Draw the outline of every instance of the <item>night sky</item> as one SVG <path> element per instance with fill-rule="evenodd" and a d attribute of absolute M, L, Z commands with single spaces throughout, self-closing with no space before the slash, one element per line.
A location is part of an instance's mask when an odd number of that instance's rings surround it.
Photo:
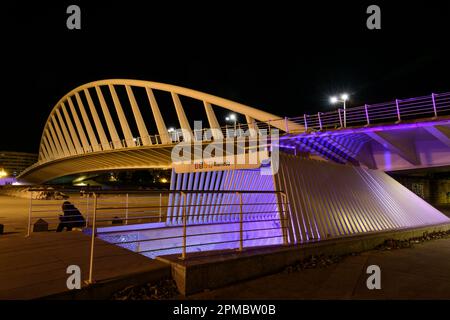
<path fill-rule="evenodd" d="M 331 109 L 327 98 L 334 93 L 348 92 L 351 96 L 349 106 L 450 91 L 450 3 L 442 1 L 429 1 L 418 3 L 407 1 L 395 1 L 396 7 L 384 2 L 317 1 L 309 3 L 304 1 L 277 1 L 268 3 L 260 1 L 142 1 L 100 2 L 74 1 L 49 6 L 40 0 L 31 4 L 2 4 L 1 27 L 1 59 L 0 150 L 37 152 L 42 131 L 46 119 L 54 104 L 68 91 L 86 82 L 109 78 L 130 78 L 170 83 L 195 89 L 247 104 L 281 116 L 294 116 Z M 68 30 L 66 26 L 66 7 L 71 4 L 79 4 L 82 12 L 82 30 Z M 381 8 L 382 30 L 368 30 L 366 26 L 366 7 L 371 4 L 378 4 Z"/>

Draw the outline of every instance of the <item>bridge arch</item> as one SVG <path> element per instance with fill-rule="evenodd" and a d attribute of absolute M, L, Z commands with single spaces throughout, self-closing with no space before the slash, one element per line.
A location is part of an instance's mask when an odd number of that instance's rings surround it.
<path fill-rule="evenodd" d="M 245 116 L 247 128 L 257 129 L 258 123 L 268 124 L 285 132 L 291 130 L 301 130 L 303 126 L 267 112 L 236 102 L 206 93 L 174 85 L 149 81 L 122 79 L 111 79 L 91 82 L 80 86 L 70 91 L 59 100 L 52 110 L 46 122 L 41 138 L 38 158 L 40 163 L 91 152 L 111 150 L 157 144 L 167 145 L 174 142 L 168 129 L 154 93 L 155 90 L 170 93 L 184 141 L 194 139 L 194 135 L 179 96 L 188 97 L 202 102 L 214 139 L 223 137 L 223 131 L 218 122 L 214 110 L 215 106 L 220 107 Z M 149 132 L 147 124 L 151 119 L 145 119 L 142 115 L 140 103 L 133 92 L 137 88 L 144 88 L 158 132 Z M 124 113 L 124 103 L 130 106 L 134 119 L 129 119 Z M 117 92 L 118 87 L 124 88 L 126 93 L 126 100 L 120 98 Z M 139 134 L 133 134 L 130 125 L 133 120 Z M 112 101 L 112 105 L 105 100 L 105 90 Z M 118 119 L 119 126 L 113 120 L 113 115 Z"/>

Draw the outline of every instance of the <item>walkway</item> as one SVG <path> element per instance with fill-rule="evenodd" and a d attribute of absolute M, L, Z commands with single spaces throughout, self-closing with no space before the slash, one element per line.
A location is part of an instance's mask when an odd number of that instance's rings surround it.
<path fill-rule="evenodd" d="M 14 235 L 0 236 L 0 300 L 7 299 L 33 299 L 61 293 L 67 292 L 66 281 L 68 277 L 66 270 L 69 265 L 80 265 L 83 280 L 88 278 L 90 237 L 80 232 L 49 233 L 34 233 L 30 238 Z M 152 260 L 140 255 L 97 239 L 96 241 L 94 279 L 102 284 L 112 280 L 126 279 L 124 287 L 136 280 L 136 274 L 140 274 L 139 277 L 146 277 L 146 281 L 153 281 L 165 276 L 170 276 L 170 267 L 162 262 Z M 100 298 L 97 296 L 89 296 L 89 298 Z"/>
<path fill-rule="evenodd" d="M 219 289 L 193 295 L 188 298 L 193 299 L 450 299 L 450 239 L 446 238 L 417 244 L 412 248 L 381 251 L 377 250 L 368 251 L 355 256 L 349 256 L 337 263 L 324 268 L 311 269 L 290 273 L 279 273 Z M 379 265 L 381 269 L 381 290 L 368 290 L 366 286 L 367 275 L 366 271 L 367 265 Z"/>

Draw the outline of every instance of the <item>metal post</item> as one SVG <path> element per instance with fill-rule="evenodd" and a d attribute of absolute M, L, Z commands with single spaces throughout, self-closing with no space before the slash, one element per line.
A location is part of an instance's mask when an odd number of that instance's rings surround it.
<path fill-rule="evenodd" d="M 96 221 L 97 201 L 97 196 L 94 192 L 94 202 L 93 215 L 93 219 L 91 233 L 91 246 L 90 257 L 89 274 L 89 278 L 87 282 L 87 284 L 93 284 L 93 267 L 95 239 L 96 233 Z"/>
<path fill-rule="evenodd" d="M 163 221 L 162 220 L 162 193 L 160 193 L 159 210 L 159 222 Z"/>
<path fill-rule="evenodd" d="M 341 129 L 343 127 L 343 123 L 341 114 L 341 110 L 342 109 L 338 108 L 338 112 L 340 124 Z"/>
<path fill-rule="evenodd" d="M 187 226 L 186 207 L 186 196 L 184 192 L 181 192 L 182 204 L 183 202 L 182 210 L 183 230 L 183 235 L 182 254 L 181 258 L 183 261 L 186 257 L 186 250 Z"/>
<path fill-rule="evenodd" d="M 139 253 L 140 253 L 140 243 L 141 245 L 140 240 L 140 233 L 138 230 L 137 235 L 137 243 L 136 252 Z"/>
<path fill-rule="evenodd" d="M 304 114 L 304 121 L 305 131 L 307 131 L 308 127 L 307 120 L 307 116 L 308 115 Z"/>
<path fill-rule="evenodd" d="M 28 228 L 27 237 L 29 237 L 31 233 L 31 225 L 32 213 L 32 209 L 33 191 L 30 191 L 30 203 L 29 207 L 28 224 Z"/>
<path fill-rule="evenodd" d="M 239 195 L 240 214 L 240 236 L 239 247 L 239 251 L 243 251 L 244 244 L 243 233 L 244 229 L 243 216 L 243 206 L 242 193 L 238 192 L 237 191 L 237 195 Z"/>
<path fill-rule="evenodd" d="M 89 219 L 89 195 L 90 197 L 89 193 L 87 193 L 86 204 L 86 228 L 88 227 Z"/>
<path fill-rule="evenodd" d="M 320 130 L 322 130 L 322 122 L 320 116 L 320 112 L 317 113 L 318 117 L 318 118 Z"/>
<path fill-rule="evenodd" d="M 129 203 L 129 195 L 130 194 L 126 193 L 126 206 L 125 211 L 126 209 L 125 214 L 125 222 L 126 226 L 128 224 L 128 220 L 129 210 L 128 211 Z"/>
<path fill-rule="evenodd" d="M 398 115 L 398 122 L 402 121 L 401 120 L 399 105 L 399 101 L 398 99 L 394 100 L 396 101 L 397 117 Z"/>
<path fill-rule="evenodd" d="M 368 111 L 368 106 L 369 105 L 365 104 L 365 111 L 367 123 L 367 125 L 370 125 L 370 121 Z"/>
<path fill-rule="evenodd" d="M 286 128 L 285 132 L 288 133 L 289 133 L 288 118 L 286 117 L 284 118 L 285 122 L 285 130 Z"/>
<path fill-rule="evenodd" d="M 281 195 L 282 207 L 281 205 L 283 216 L 282 214 L 282 219 L 283 219 L 281 224 L 283 229 L 282 231 L 283 233 L 283 242 L 286 246 L 288 244 L 287 229 L 287 222 L 288 224 L 287 215 L 287 197 L 285 193 L 281 193 Z"/>
<path fill-rule="evenodd" d="M 431 94 L 432 98 L 433 105 L 434 115 L 436 119 L 437 117 L 437 111 L 435 99 L 435 94 L 433 93 Z"/>
<path fill-rule="evenodd" d="M 344 118 L 344 126 L 346 129 L 346 100 L 344 98 L 343 102 L 343 106 Z"/>

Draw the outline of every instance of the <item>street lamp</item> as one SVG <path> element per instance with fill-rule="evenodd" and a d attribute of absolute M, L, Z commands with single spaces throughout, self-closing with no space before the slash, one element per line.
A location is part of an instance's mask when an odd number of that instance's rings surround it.
<path fill-rule="evenodd" d="M 3 169 L 4 168 L 0 169 L 0 178 L 3 178 L 7 176 L 9 174 Z"/>
<path fill-rule="evenodd" d="M 330 102 L 333 104 L 340 102 L 344 103 L 343 104 L 344 115 L 344 119 L 343 124 L 344 122 L 344 127 L 346 127 L 346 102 L 349 98 L 349 95 L 345 93 L 341 94 L 340 98 L 334 96 L 330 98 Z"/>
<path fill-rule="evenodd" d="M 234 132 L 236 132 L 236 126 L 237 118 L 236 113 L 235 115 L 234 113 L 229 115 L 224 119 L 227 121 L 232 121 L 234 124 Z"/>
<path fill-rule="evenodd" d="M 176 136 L 174 140 L 174 136 L 175 130 L 173 127 L 169 127 L 167 130 L 170 135 L 172 141 L 177 139 L 176 138 Z"/>

